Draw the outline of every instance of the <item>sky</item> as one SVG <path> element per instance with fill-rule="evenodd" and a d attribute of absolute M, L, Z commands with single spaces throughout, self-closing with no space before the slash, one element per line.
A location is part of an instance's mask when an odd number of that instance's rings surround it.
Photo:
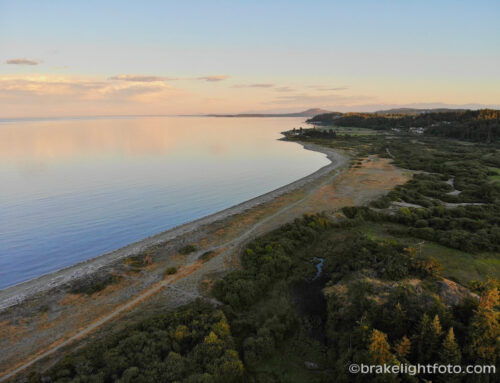
<path fill-rule="evenodd" d="M 338 111 L 372 111 L 400 106 L 423 107 L 500 107 L 500 0 L 446 1 L 442 0 L 304 1 L 253 0 L 211 1 L 112 1 L 0 0 L 0 118 L 150 114 L 178 114 L 298 111 L 315 107 Z"/>

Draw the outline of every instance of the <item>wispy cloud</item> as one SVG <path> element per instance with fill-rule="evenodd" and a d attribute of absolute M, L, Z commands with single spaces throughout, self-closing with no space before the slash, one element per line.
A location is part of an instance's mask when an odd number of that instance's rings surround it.
<path fill-rule="evenodd" d="M 169 112 L 179 113 L 176 108 L 184 108 L 187 102 L 199 102 L 199 97 L 195 94 L 180 88 L 173 87 L 167 82 L 142 82 L 112 81 L 97 77 L 48 74 L 40 75 L 0 75 L 0 117 L 7 116 L 26 116 L 98 114 L 163 113 L 170 108 Z"/>
<path fill-rule="evenodd" d="M 13 65 L 29 65 L 31 66 L 38 65 L 40 62 L 36 60 L 32 60 L 23 58 L 19 58 L 15 59 L 10 59 L 5 62 L 6 64 Z"/>
<path fill-rule="evenodd" d="M 4 97 L 8 95 L 13 96 L 17 95 L 20 96 L 30 95 L 51 96 L 57 95 L 66 96 L 85 93 L 90 91 L 101 90 L 106 86 L 106 82 L 89 80 L 77 80 L 65 77 L 33 76 L 22 77 L 8 76 L 0 76 L 0 87 Z"/>
<path fill-rule="evenodd" d="M 275 90 L 279 92 L 292 92 L 296 90 L 292 88 L 287 86 L 282 86 L 284 87 L 276 87 Z"/>
<path fill-rule="evenodd" d="M 320 90 L 329 91 L 340 91 L 350 89 L 347 87 L 338 87 L 334 88 L 328 88 L 322 89 Z"/>
<path fill-rule="evenodd" d="M 255 83 L 251 84 L 239 84 L 232 86 L 235 88 L 272 88 L 276 85 L 268 83 L 267 83 Z"/>
<path fill-rule="evenodd" d="M 225 80 L 229 78 L 231 76 L 225 75 L 209 75 L 211 76 L 206 76 L 198 77 L 195 79 L 211 82 L 216 82 Z"/>
<path fill-rule="evenodd" d="M 267 83 L 253 83 L 249 84 L 238 84 L 231 86 L 234 88 L 258 88 L 271 89 L 277 92 L 294 92 L 295 90 L 294 88 L 287 86 L 279 86 L 275 84 Z"/>
<path fill-rule="evenodd" d="M 159 76 L 139 75 L 133 74 L 120 74 L 122 75 L 118 75 L 110 77 L 109 80 L 125 81 L 134 82 L 153 82 L 168 81 L 177 80 L 177 78 L 174 78 Z"/>
<path fill-rule="evenodd" d="M 369 96 L 362 95 L 350 96 L 343 96 L 336 94 L 313 95 L 304 93 L 303 94 L 285 95 L 276 98 L 270 103 L 277 104 L 288 104 L 311 105 L 333 105 L 339 103 L 347 104 L 351 104 L 369 100 L 374 99 L 373 97 Z"/>
<path fill-rule="evenodd" d="M 50 97 L 54 100 L 58 98 L 72 98 L 76 100 L 81 99 L 88 99 L 129 98 L 140 95 L 169 91 L 170 87 L 166 84 L 162 82 L 137 82 L 133 83 L 123 82 L 116 82 L 87 78 L 77 78 L 69 76 L 60 76 L 40 75 L 38 76 L 27 76 L 22 77 L 10 76 L 0 76 L 0 90 L 1 88 L 0 98 L 13 97 Z"/>
<path fill-rule="evenodd" d="M 315 86 L 311 86 L 309 87 L 319 91 L 337 91 L 348 90 L 349 88 L 347 86 L 335 87 Z"/>

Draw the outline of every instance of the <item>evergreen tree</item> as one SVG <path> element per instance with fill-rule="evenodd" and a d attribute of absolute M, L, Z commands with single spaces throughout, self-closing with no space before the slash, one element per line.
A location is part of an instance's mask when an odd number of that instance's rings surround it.
<path fill-rule="evenodd" d="M 435 356 L 439 346 L 442 334 L 442 329 L 438 315 L 435 315 L 434 319 L 431 321 L 429 316 L 426 314 L 424 314 L 421 323 L 420 328 L 420 332 L 417 338 L 417 357 L 418 361 L 424 363 L 432 361 Z"/>
<path fill-rule="evenodd" d="M 405 335 L 396 345 L 395 347 L 395 351 L 397 355 L 400 359 L 406 359 L 409 354 L 410 354 L 411 350 L 411 342 L 409 338 Z"/>
<path fill-rule="evenodd" d="M 390 350 L 390 346 L 388 342 L 386 334 L 376 329 L 374 329 L 371 337 L 370 344 L 369 348 L 370 354 L 374 362 L 378 364 L 384 364 L 388 362 L 392 357 Z"/>
<path fill-rule="evenodd" d="M 454 332 L 453 327 L 451 327 L 443 341 L 441 350 L 440 351 L 440 359 L 443 364 L 459 365 L 461 359 L 461 353 L 460 348 L 456 341 Z"/>
<path fill-rule="evenodd" d="M 452 326 L 448 332 L 443 341 L 441 349 L 439 353 L 440 359 L 441 364 L 446 365 L 459 365 L 461 360 L 461 353 L 460 348 L 456 341 L 454 331 Z M 446 374 L 438 376 L 437 380 L 440 382 L 452 383 L 461 381 L 461 377 L 456 374 Z"/>
<path fill-rule="evenodd" d="M 431 329 L 432 333 L 435 338 L 440 338 L 443 333 L 442 327 L 440 323 L 439 316 L 436 314 L 431 324 Z"/>
<path fill-rule="evenodd" d="M 500 313 L 495 309 L 500 303 L 500 299 L 498 289 L 494 288 L 483 295 L 473 317 L 470 332 L 471 339 L 470 352 L 472 357 L 494 364 L 500 359 Z"/>

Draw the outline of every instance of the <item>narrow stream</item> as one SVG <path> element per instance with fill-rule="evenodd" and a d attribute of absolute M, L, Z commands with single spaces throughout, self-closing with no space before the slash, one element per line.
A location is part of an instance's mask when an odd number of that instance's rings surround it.
<path fill-rule="evenodd" d="M 323 273 L 323 269 L 324 259 L 319 257 L 314 257 L 313 260 L 317 262 L 316 266 L 317 272 L 312 280 L 307 280 L 295 283 L 291 288 L 292 298 L 298 314 L 302 321 L 304 327 L 311 337 L 324 344 L 326 343 L 326 333 L 325 328 L 327 316 L 327 310 L 326 300 L 323 295 L 322 291 L 327 281 L 327 277 Z"/>
<path fill-rule="evenodd" d="M 317 279 L 321 276 L 324 260 L 324 258 L 316 257 L 314 257 L 313 260 L 318 262 L 316 266 L 317 270 L 317 272 L 314 278 L 313 277 L 313 281 Z"/>

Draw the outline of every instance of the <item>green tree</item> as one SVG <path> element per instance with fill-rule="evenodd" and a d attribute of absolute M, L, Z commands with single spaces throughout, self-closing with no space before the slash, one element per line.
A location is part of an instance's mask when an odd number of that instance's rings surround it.
<path fill-rule="evenodd" d="M 432 334 L 437 338 L 439 338 L 443 333 L 442 327 L 440 323 L 439 316 L 436 314 L 431 324 L 431 326 Z"/>
<path fill-rule="evenodd" d="M 432 361 L 439 347 L 442 334 L 442 329 L 438 315 L 436 315 L 432 321 L 427 314 L 424 314 L 420 326 L 420 332 L 417 337 L 417 357 L 420 362 L 428 362 Z"/>
<path fill-rule="evenodd" d="M 448 332 L 443 341 L 441 350 L 440 351 L 440 359 L 443 364 L 447 364 L 458 365 L 461 360 L 461 353 L 459 345 L 456 341 L 454 331 L 452 326 Z"/>
<path fill-rule="evenodd" d="M 456 341 L 454 331 L 452 326 L 443 340 L 441 349 L 439 352 L 439 361 L 444 365 L 459 365 L 461 360 L 461 353 L 459 345 Z M 437 376 L 437 381 L 440 382 L 452 383 L 461 381 L 461 377 L 456 374 L 445 374 Z"/>

